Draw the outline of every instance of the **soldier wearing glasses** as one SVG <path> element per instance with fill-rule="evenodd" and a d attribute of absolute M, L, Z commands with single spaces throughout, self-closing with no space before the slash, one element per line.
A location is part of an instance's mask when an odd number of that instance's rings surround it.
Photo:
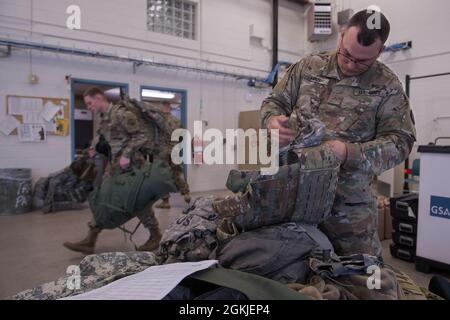
<path fill-rule="evenodd" d="M 381 246 L 377 231 L 377 206 L 372 184 L 375 176 L 402 163 L 408 157 L 415 139 L 415 132 L 413 116 L 406 96 L 401 83 L 395 74 L 385 65 L 377 60 L 382 52 L 390 30 L 389 22 L 382 13 L 363 10 L 355 14 L 341 33 L 338 48 L 333 52 L 311 55 L 304 58 L 289 68 L 285 76 L 277 85 L 270 96 L 265 99 L 261 108 L 262 125 L 269 129 L 279 129 L 280 147 L 285 146 L 291 142 L 302 125 L 301 119 L 307 119 L 313 116 L 325 123 L 327 130 L 326 140 L 341 162 L 341 170 L 331 217 L 318 227 L 329 237 L 337 254 L 344 255 L 358 253 L 365 253 L 381 256 Z M 373 14 L 380 14 L 380 24 L 373 29 L 369 28 Z"/>

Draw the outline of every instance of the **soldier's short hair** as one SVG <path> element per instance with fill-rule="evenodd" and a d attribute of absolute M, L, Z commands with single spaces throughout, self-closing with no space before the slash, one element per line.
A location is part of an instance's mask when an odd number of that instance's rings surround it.
<path fill-rule="evenodd" d="M 359 43 L 364 46 L 368 46 L 374 43 L 377 38 L 380 39 L 383 44 L 385 43 L 389 35 L 390 31 L 390 23 L 382 12 L 367 10 L 366 9 L 358 12 L 353 15 L 348 22 L 346 27 L 349 28 L 354 26 L 359 28 L 359 31 L 357 37 Z M 377 21 L 372 20 L 374 14 L 379 14 L 379 25 L 369 29 L 368 22 L 369 20 L 369 25 Z"/>
<path fill-rule="evenodd" d="M 90 96 L 88 97 L 93 97 L 97 95 L 101 95 L 102 97 L 106 98 L 105 94 L 104 93 L 100 88 L 96 87 L 90 87 L 84 91 L 83 96 L 83 97 Z"/>

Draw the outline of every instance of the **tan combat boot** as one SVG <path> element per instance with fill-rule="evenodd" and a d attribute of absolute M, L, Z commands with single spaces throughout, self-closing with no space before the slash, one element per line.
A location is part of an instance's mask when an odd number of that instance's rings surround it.
<path fill-rule="evenodd" d="M 101 231 L 101 229 L 97 228 L 90 228 L 86 238 L 78 242 L 64 242 L 63 245 L 67 248 L 74 251 L 79 252 L 81 252 L 88 255 L 89 254 L 93 254 L 98 235 Z"/>
<path fill-rule="evenodd" d="M 137 248 L 138 251 L 153 251 L 157 249 L 158 249 L 160 241 L 162 237 L 162 235 L 158 227 L 154 228 L 155 229 L 150 230 L 150 236 L 148 240 L 142 245 Z"/>
<path fill-rule="evenodd" d="M 170 209 L 171 207 L 171 206 L 169 202 L 169 198 L 163 198 L 161 202 L 155 206 L 157 207 L 156 208 L 166 209 Z"/>

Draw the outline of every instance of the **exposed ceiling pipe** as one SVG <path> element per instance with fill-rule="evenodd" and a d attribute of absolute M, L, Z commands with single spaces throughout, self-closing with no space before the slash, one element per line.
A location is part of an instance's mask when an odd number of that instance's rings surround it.
<path fill-rule="evenodd" d="M 278 63 L 278 0 L 273 0 L 272 3 L 272 13 L 273 11 L 272 18 L 272 69 L 273 71 Z M 278 75 L 279 74 L 275 73 L 274 82 L 273 80 L 272 87 L 274 87 L 277 83 Z"/>
<path fill-rule="evenodd" d="M 152 61 L 141 59 L 126 57 L 95 51 L 71 48 L 32 42 L 4 39 L 0 39 L 0 45 L 6 45 L 14 48 L 31 49 L 57 53 L 104 59 L 121 62 L 129 62 L 133 64 L 134 68 L 138 66 L 145 65 L 175 70 L 182 70 L 184 71 L 201 73 L 215 76 L 228 77 L 237 80 L 254 80 L 263 81 L 264 78 L 221 71 L 199 68 Z"/>

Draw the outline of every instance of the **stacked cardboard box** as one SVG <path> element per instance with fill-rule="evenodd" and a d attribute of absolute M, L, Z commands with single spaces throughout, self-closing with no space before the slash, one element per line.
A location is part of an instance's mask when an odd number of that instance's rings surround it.
<path fill-rule="evenodd" d="M 392 230 L 392 219 L 390 213 L 390 199 L 388 198 L 383 196 L 379 196 L 378 199 L 378 234 L 381 241 L 387 239 L 391 239 L 392 235 L 391 236 Z"/>

